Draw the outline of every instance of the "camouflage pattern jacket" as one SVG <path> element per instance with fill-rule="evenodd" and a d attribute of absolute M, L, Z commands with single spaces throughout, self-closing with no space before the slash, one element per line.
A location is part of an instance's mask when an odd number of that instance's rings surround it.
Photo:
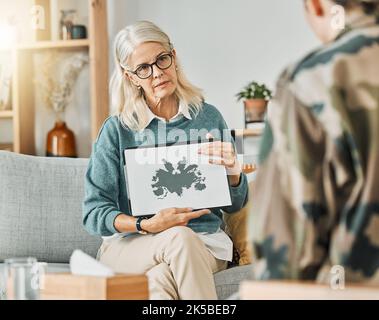
<path fill-rule="evenodd" d="M 332 266 L 342 266 L 346 281 L 363 281 L 379 283 L 379 23 L 366 15 L 359 23 L 346 29 L 335 41 L 313 52 L 296 65 L 286 69 L 279 79 L 275 95 L 271 102 L 260 152 L 260 164 L 253 192 L 252 236 L 255 249 L 254 274 L 257 279 L 315 279 L 320 282 L 329 282 Z"/>

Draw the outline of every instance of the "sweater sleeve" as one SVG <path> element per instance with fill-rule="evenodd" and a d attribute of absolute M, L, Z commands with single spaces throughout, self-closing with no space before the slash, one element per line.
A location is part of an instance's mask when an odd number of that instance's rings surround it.
<path fill-rule="evenodd" d="M 245 174 L 241 172 L 240 180 L 237 186 L 229 186 L 231 197 L 231 204 L 232 205 L 220 208 L 225 212 L 228 213 L 233 213 L 237 212 L 241 209 L 247 204 L 248 198 L 248 183 L 247 178 Z M 227 142 L 230 141 L 234 146 L 235 151 L 236 147 L 234 140 L 232 139 L 230 131 L 222 115 L 218 111 L 220 119 L 219 126 L 220 131 L 224 133 L 228 132 L 228 135 L 223 134 L 223 140 Z"/>
<path fill-rule="evenodd" d="M 248 184 L 246 175 L 243 173 L 241 173 L 240 181 L 238 185 L 233 187 L 229 186 L 230 190 L 231 198 L 232 205 L 220 208 L 225 212 L 228 213 L 233 213 L 237 212 L 243 208 L 246 204 L 248 200 Z"/>
<path fill-rule="evenodd" d="M 118 136 L 117 131 L 110 118 L 105 122 L 100 130 L 98 137 L 94 145 L 85 177 L 85 197 L 83 203 L 83 224 L 85 228 L 89 233 L 94 235 L 109 236 L 119 232 L 114 228 L 114 221 L 118 215 L 122 213 L 119 209 L 118 203 L 119 191 L 119 182 L 120 154 L 118 146 Z"/>

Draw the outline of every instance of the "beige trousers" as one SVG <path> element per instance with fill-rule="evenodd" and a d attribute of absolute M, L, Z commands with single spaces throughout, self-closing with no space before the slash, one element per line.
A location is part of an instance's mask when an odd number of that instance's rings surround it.
<path fill-rule="evenodd" d="M 159 300 L 184 299 L 217 299 L 214 281 L 213 273 L 226 269 L 227 261 L 219 260 L 214 257 L 194 231 L 184 226 L 176 226 L 156 234 L 141 235 L 137 234 L 123 238 L 116 238 L 104 240 L 99 250 L 98 257 L 100 262 L 112 268 L 115 272 L 126 273 L 144 273 L 148 276 L 150 299 Z"/>

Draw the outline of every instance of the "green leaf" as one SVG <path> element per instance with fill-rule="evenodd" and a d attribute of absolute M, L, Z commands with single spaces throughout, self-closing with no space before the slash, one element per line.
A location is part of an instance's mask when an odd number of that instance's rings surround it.
<path fill-rule="evenodd" d="M 246 85 L 236 96 L 237 96 L 237 101 L 238 101 L 244 98 L 245 99 L 264 99 L 268 100 L 272 97 L 272 93 L 271 90 L 266 87 L 265 84 L 260 84 L 256 81 L 252 81 Z"/>

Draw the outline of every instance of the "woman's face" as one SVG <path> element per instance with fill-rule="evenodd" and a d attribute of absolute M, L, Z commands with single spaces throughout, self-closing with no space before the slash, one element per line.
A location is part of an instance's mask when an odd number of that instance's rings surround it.
<path fill-rule="evenodd" d="M 155 63 L 152 67 L 152 73 L 148 78 L 142 79 L 135 74 L 128 72 L 127 74 L 134 85 L 142 87 L 148 101 L 155 101 L 169 97 L 175 92 L 177 85 L 177 77 L 175 56 L 176 58 L 175 50 L 168 52 L 160 43 L 154 42 L 146 42 L 137 46 L 136 48 L 130 57 L 128 63 L 129 67 L 134 71 L 139 70 L 139 75 L 144 74 L 145 76 L 149 74 L 151 69 L 148 65 Z M 171 53 L 171 58 L 166 55 Z M 172 61 L 171 65 L 167 67 L 171 61 Z"/>

